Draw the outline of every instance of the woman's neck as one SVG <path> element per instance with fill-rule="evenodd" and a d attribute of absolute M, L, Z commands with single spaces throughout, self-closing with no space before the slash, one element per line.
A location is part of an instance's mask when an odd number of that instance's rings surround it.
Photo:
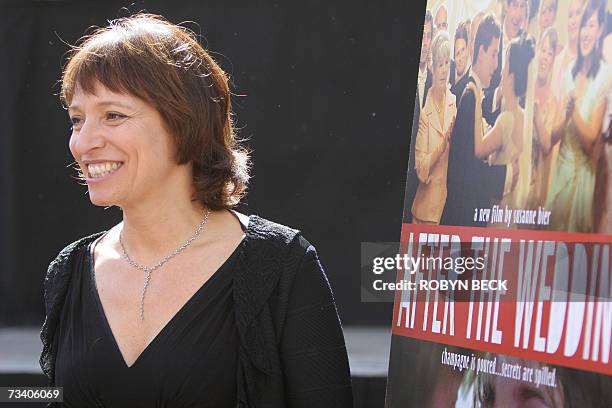
<path fill-rule="evenodd" d="M 193 236 L 199 223 L 203 220 L 205 210 L 199 202 L 192 202 L 188 200 L 167 200 L 159 199 L 152 203 L 143 203 L 137 206 L 123 209 L 123 223 L 121 231 L 123 241 L 128 251 L 137 254 L 139 259 L 145 260 L 150 259 L 154 260 L 163 258 L 174 250 L 181 244 Z"/>
<path fill-rule="evenodd" d="M 577 54 L 578 39 L 576 38 L 574 39 L 570 39 L 568 43 L 568 47 L 567 50 L 571 60 L 573 61 L 575 58 Z"/>
<path fill-rule="evenodd" d="M 150 260 L 158 260 L 167 255 L 192 236 L 204 216 L 205 210 L 200 202 L 192 200 L 193 190 L 190 171 L 185 169 L 175 175 L 170 175 L 166 182 L 162 182 L 158 189 L 149 192 L 145 195 L 132 198 L 129 203 L 123 203 L 122 207 L 123 215 L 123 222 L 121 228 L 122 238 L 127 250 L 143 261 Z"/>
<path fill-rule="evenodd" d="M 504 109 L 505 110 L 515 111 L 519 106 L 518 99 L 518 97 L 513 93 L 515 92 L 508 92 L 508 95 L 504 95 L 503 99 Z"/>
<path fill-rule="evenodd" d="M 550 88 L 548 85 L 548 81 L 540 82 L 539 79 L 536 83 L 535 93 L 535 97 L 539 102 L 543 102 L 547 99 L 550 92 Z"/>
<path fill-rule="evenodd" d="M 550 75 L 546 76 L 548 77 L 542 78 L 538 77 L 535 88 L 535 96 L 537 100 L 541 102 L 545 100 L 546 99 L 550 92 Z"/>
<path fill-rule="evenodd" d="M 549 84 L 551 75 L 550 74 L 543 76 L 545 77 L 539 76 L 537 77 L 536 84 L 536 91 L 537 93 L 537 89 L 543 88 L 547 88 Z"/>
<path fill-rule="evenodd" d="M 432 97 L 433 97 L 438 106 L 440 106 L 445 96 L 445 88 L 439 85 L 436 85 L 431 88 Z"/>

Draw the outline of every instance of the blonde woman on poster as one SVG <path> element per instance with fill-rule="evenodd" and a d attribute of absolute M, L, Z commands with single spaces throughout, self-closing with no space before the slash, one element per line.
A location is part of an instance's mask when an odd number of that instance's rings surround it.
<path fill-rule="evenodd" d="M 451 41 L 449 35 L 445 32 L 440 32 L 434 39 L 432 49 L 432 85 L 420 116 L 415 148 L 415 168 L 419 183 L 412 207 L 413 223 L 439 224 L 446 200 L 447 194 L 447 174 L 449 151 L 449 141 L 456 113 L 455 96 L 451 93 L 448 82 L 450 67 Z"/>
<path fill-rule="evenodd" d="M 510 42 L 505 59 L 506 63 L 503 67 L 500 88 L 502 99 L 501 112 L 492 128 L 486 131 L 481 120 L 476 122 L 474 131 L 475 155 L 482 160 L 487 159 L 491 165 L 517 164 L 523 148 L 523 125 L 525 121 L 525 113 L 519 102 L 526 92 L 527 88 L 529 63 L 534 58 L 534 42 L 532 38 L 524 34 Z M 514 207 L 516 199 L 516 187 L 502 197 L 501 203 Z M 482 108 L 481 100 L 477 100 L 476 108 L 479 115 Z M 473 88 L 471 83 L 468 87 Z"/>
<path fill-rule="evenodd" d="M 585 0 L 570 0 L 567 18 L 567 43 L 563 46 L 558 46 L 561 50 L 557 56 L 553 72 L 552 83 L 556 84 L 560 84 L 564 77 L 564 75 L 571 66 L 576 57 L 576 53 L 578 45 L 578 32 Z M 556 96 L 559 96 L 559 87 L 555 87 L 554 91 Z"/>
<path fill-rule="evenodd" d="M 543 34 L 548 28 L 553 27 L 557 16 L 558 6 L 558 0 L 542 0 L 538 14 L 538 26 L 540 35 L 540 39 Z"/>
<path fill-rule="evenodd" d="M 531 186 L 528 201 L 528 207 L 533 209 L 544 205 L 549 186 L 555 160 L 558 150 L 558 144 L 552 144 L 552 130 L 554 122 L 558 120 L 558 101 L 554 94 L 551 84 L 552 69 L 555 61 L 556 52 L 558 48 L 558 36 L 554 27 L 550 27 L 544 31 L 538 44 L 537 75 L 535 82 L 535 99 L 534 103 L 532 159 Z"/>
<path fill-rule="evenodd" d="M 596 204 L 594 217 L 595 221 L 594 232 L 605 234 L 612 234 L 612 89 L 608 89 L 607 103 L 602 134 L 603 140 L 602 147 L 597 167 L 597 173 L 595 185 L 594 201 Z M 603 53 L 603 59 L 609 63 L 612 61 L 612 26 L 608 23 L 606 36 L 604 40 Z"/>
<path fill-rule="evenodd" d="M 610 67 L 602 59 L 602 41 L 606 17 L 605 4 L 603 0 L 591 0 L 587 5 L 582 16 L 578 37 L 578 51 L 576 61 L 565 75 L 564 84 L 566 89 L 564 97 L 565 116 L 553 133 L 553 143 L 561 140 L 560 150 L 552 183 L 547 199 L 547 208 L 552 210 L 550 228 L 554 230 L 582 232 L 593 232 L 593 202 L 595 178 L 595 157 L 596 147 L 600 139 L 604 113 L 606 109 L 606 95 L 610 86 Z"/>

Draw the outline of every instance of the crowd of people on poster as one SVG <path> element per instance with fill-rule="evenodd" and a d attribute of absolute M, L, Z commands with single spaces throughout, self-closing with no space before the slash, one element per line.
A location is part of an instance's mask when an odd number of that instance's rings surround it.
<path fill-rule="evenodd" d="M 407 189 L 406 220 L 416 224 L 436 224 L 466 226 L 488 226 L 576 232 L 610 233 L 612 229 L 612 144 L 610 120 L 612 116 L 612 77 L 609 64 L 612 57 L 612 41 L 606 0 L 498 0 L 466 19 L 449 21 L 449 11 L 443 1 L 429 1 L 425 16 L 416 95 L 411 159 L 409 173 L 415 187 L 412 196 Z M 494 207 L 516 216 L 503 220 L 491 219 L 490 212 Z M 523 217 L 531 211 L 534 217 Z"/>

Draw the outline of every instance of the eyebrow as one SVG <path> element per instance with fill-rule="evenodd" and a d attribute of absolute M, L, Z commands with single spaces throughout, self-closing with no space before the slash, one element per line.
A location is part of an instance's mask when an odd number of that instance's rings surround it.
<path fill-rule="evenodd" d="M 102 101 L 95 103 L 95 107 L 116 106 L 126 109 L 132 109 L 132 107 L 118 101 Z M 68 107 L 69 112 L 71 110 L 80 110 L 80 109 L 79 105 L 75 105 L 73 104 Z"/>

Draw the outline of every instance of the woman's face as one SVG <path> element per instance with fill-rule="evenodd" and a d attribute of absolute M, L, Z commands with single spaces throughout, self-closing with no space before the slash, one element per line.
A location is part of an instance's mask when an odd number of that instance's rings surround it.
<path fill-rule="evenodd" d="M 555 7 L 554 0 L 543 1 L 539 14 L 539 26 L 541 34 L 545 30 L 553 25 L 556 15 L 556 11 Z"/>
<path fill-rule="evenodd" d="M 580 22 L 582 14 L 582 0 L 573 0 L 570 4 L 568 12 L 568 37 L 570 41 L 574 41 L 577 39 L 578 31 L 580 26 Z"/>
<path fill-rule="evenodd" d="M 455 59 L 456 69 L 458 76 L 462 76 L 465 72 L 467 64 L 467 57 L 468 59 L 467 50 L 467 42 L 462 38 L 460 38 L 455 41 L 454 53 L 455 51 Z"/>
<path fill-rule="evenodd" d="M 157 110 L 144 101 L 132 95 L 115 93 L 98 84 L 93 94 L 84 93 L 78 86 L 68 109 L 73 128 L 69 144 L 71 152 L 79 166 L 88 186 L 90 200 L 96 205 L 103 206 L 115 205 L 125 207 L 156 197 L 179 171 L 180 167 L 174 159 L 174 150 L 171 135 L 166 131 L 161 117 Z"/>
<path fill-rule="evenodd" d="M 548 80 L 554 63 L 555 55 L 555 51 L 551 44 L 550 37 L 546 35 L 543 39 L 539 48 L 539 54 L 538 58 L 539 62 L 538 69 L 538 78 L 541 80 Z"/>
<path fill-rule="evenodd" d="M 580 29 L 579 47 L 581 55 L 585 57 L 591 54 L 597 43 L 602 33 L 602 27 L 599 23 L 597 13 L 595 12 L 587 19 L 585 24 Z"/>
<path fill-rule="evenodd" d="M 432 86 L 438 87 L 438 89 L 445 88 L 447 84 L 450 68 L 450 57 L 445 55 L 437 58 L 433 65 L 433 82 Z"/>

